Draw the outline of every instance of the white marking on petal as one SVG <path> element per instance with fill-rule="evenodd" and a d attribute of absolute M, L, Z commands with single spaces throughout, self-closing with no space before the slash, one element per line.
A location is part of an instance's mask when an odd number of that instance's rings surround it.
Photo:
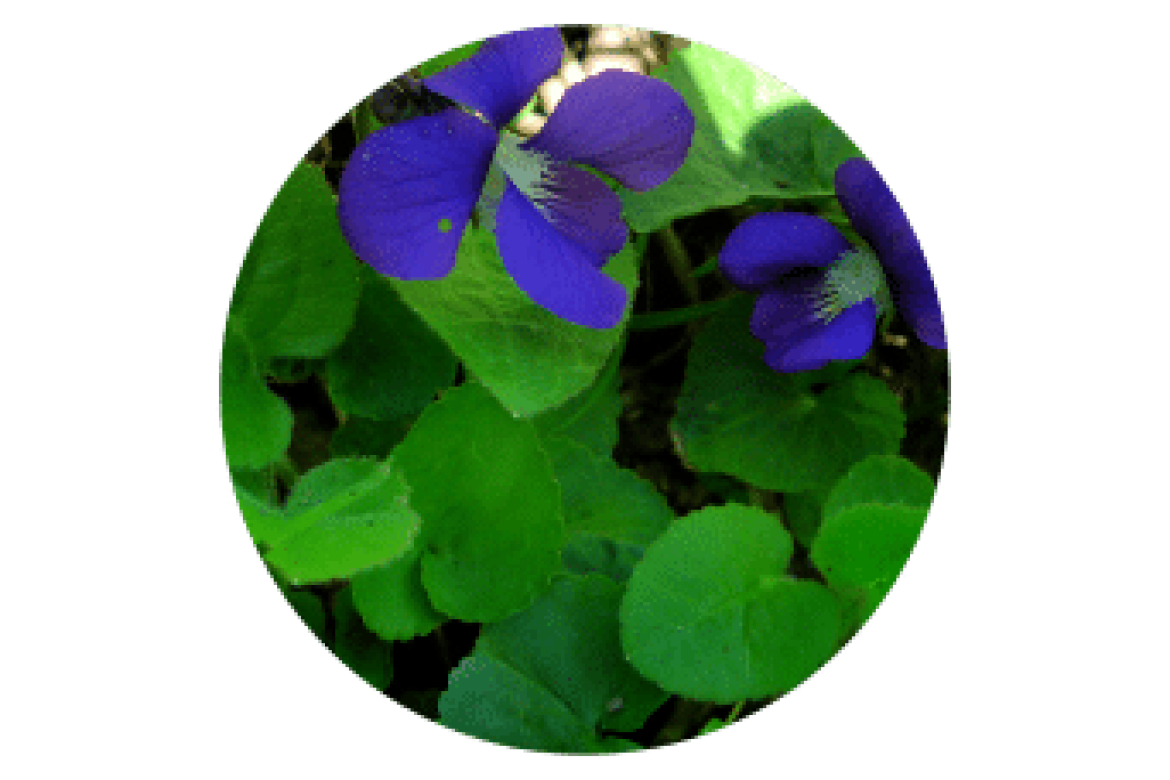
<path fill-rule="evenodd" d="M 511 181 L 547 220 L 554 221 L 548 203 L 556 196 L 551 189 L 553 177 L 551 156 L 539 151 L 519 148 L 527 140 L 506 131 L 501 136 L 492 160 L 485 183 L 476 207 L 481 224 L 490 230 L 494 230 L 496 213 L 505 188 L 506 181 Z"/>
<path fill-rule="evenodd" d="M 823 281 L 813 292 L 816 314 L 821 320 L 829 321 L 847 309 L 871 297 L 877 305 L 879 317 L 893 309 L 887 282 L 879 260 L 871 250 L 858 248 L 843 253 L 834 264 L 825 270 Z"/>
<path fill-rule="evenodd" d="M 494 161 L 489 168 L 485 183 L 475 208 L 482 226 L 494 232 L 496 224 L 495 218 L 505 187 L 505 180 L 504 173 Z"/>
<path fill-rule="evenodd" d="M 543 214 L 546 208 L 545 202 L 553 196 L 549 189 L 552 177 L 551 170 L 552 159 L 546 154 L 535 150 L 519 148 L 526 140 L 507 132 L 503 132 L 492 163 L 498 165 L 512 182 Z"/>

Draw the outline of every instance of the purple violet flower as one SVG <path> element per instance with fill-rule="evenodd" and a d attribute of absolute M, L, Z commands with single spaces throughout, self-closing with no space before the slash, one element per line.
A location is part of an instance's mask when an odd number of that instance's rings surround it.
<path fill-rule="evenodd" d="M 540 132 L 526 140 L 504 129 L 542 83 L 559 70 L 565 46 L 557 28 L 540 28 L 489 38 L 473 56 L 423 81 L 428 88 L 480 114 L 481 118 L 455 108 L 381 128 L 356 148 L 341 178 L 338 212 L 341 229 L 357 256 L 382 274 L 406 280 L 438 279 L 448 274 L 455 264 L 459 242 L 474 209 L 495 235 L 503 264 L 516 283 L 533 301 L 560 317 L 596 330 L 613 327 L 620 321 L 628 297 L 624 288 L 601 272 L 608 258 L 623 248 L 629 234 L 621 216 L 621 201 L 602 179 L 574 165 L 588 165 L 636 191 L 660 185 L 680 167 L 690 146 L 695 120 L 679 94 L 663 81 L 614 69 L 590 77 L 568 89 Z"/>
<path fill-rule="evenodd" d="M 839 202 L 858 234 L 873 248 L 853 247 L 835 227 L 821 217 L 795 212 L 762 213 L 750 217 L 733 230 L 720 253 L 720 268 L 733 285 L 759 294 L 750 323 L 751 333 L 765 344 L 764 361 L 777 372 L 797 372 L 821 368 L 830 361 L 862 358 L 873 343 L 878 318 L 898 309 L 922 341 L 933 348 L 946 349 L 941 310 L 925 257 L 905 214 L 872 164 L 860 158 L 841 163 L 835 174 L 835 189 Z"/>

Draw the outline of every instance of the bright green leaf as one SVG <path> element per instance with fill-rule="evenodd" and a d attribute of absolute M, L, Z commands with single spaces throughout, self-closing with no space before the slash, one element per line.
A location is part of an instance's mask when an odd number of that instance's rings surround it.
<path fill-rule="evenodd" d="M 672 55 L 667 65 L 653 74 L 676 87 L 696 116 L 696 130 L 685 164 L 662 186 L 643 192 L 622 192 L 624 213 L 632 228 L 640 232 L 654 232 L 675 219 L 716 208 L 741 204 L 751 197 L 791 198 L 805 193 L 815 197 L 832 196 L 832 170 L 843 154 L 860 156 L 844 134 L 793 90 L 771 76 L 734 57 L 696 43 Z"/>
<path fill-rule="evenodd" d="M 448 615 L 469 622 L 493 622 L 528 607 L 547 588 L 558 563 L 564 531 L 559 488 L 531 421 L 514 418 L 480 385 L 471 383 L 452 389 L 423 413 L 393 454 L 411 487 L 411 504 L 425 521 L 419 544 L 422 553 L 422 581 L 433 606 Z"/>
<path fill-rule="evenodd" d="M 393 641 L 404 640 L 429 633 L 446 619 L 432 607 L 421 582 L 419 567 L 419 552 L 415 550 L 400 559 L 354 575 L 351 581 L 354 605 L 367 627 L 382 639 Z"/>
<path fill-rule="evenodd" d="M 630 661 L 640 672 L 666 690 L 693 699 L 728 704 L 741 699 L 774 696 L 793 689 L 835 653 L 841 625 L 841 604 L 819 583 L 790 578 L 785 571 L 794 548 L 792 539 L 777 518 L 751 506 L 730 505 L 704 508 L 679 520 L 648 549 L 629 581 L 620 612 L 622 644 Z"/>
<path fill-rule="evenodd" d="M 234 320 L 229 322 L 223 349 L 221 371 L 221 415 L 227 458 L 230 465 L 236 468 L 259 469 L 283 457 L 291 442 L 293 417 L 286 403 L 269 389 L 258 371 L 248 342 L 235 326 Z"/>
<path fill-rule="evenodd" d="M 260 362 L 272 357 L 322 357 L 339 345 L 353 322 L 359 291 L 357 259 L 343 238 L 337 221 L 332 191 L 320 170 L 301 162 L 281 188 L 257 230 L 245 258 L 231 304 L 232 315 L 238 319 Z"/>
<path fill-rule="evenodd" d="M 489 36 L 485 36 L 478 40 L 463 43 L 428 57 L 418 65 L 419 75 L 423 78 L 434 75 L 441 70 L 445 70 L 457 62 L 462 62 L 477 52 Z"/>
<path fill-rule="evenodd" d="M 928 508 L 933 498 L 935 488 L 931 477 L 909 461 L 899 456 L 892 455 L 873 455 L 853 465 L 845 475 L 834 484 L 823 505 L 823 515 L 828 517 L 840 510 L 859 504 L 874 504 Z"/>
<path fill-rule="evenodd" d="M 563 320 L 534 303 L 509 277 L 497 253 L 494 236 L 486 230 L 469 227 L 464 235 L 454 270 L 443 279 L 420 281 L 392 281 L 404 301 L 439 335 L 468 368 L 512 414 L 525 417 L 559 406 L 591 385 L 620 338 L 622 325 L 608 330 L 594 330 Z M 625 286 L 632 300 L 637 278 L 637 243 L 631 242 L 607 264 L 605 272 Z"/>
<path fill-rule="evenodd" d="M 888 592 L 912 551 L 925 522 L 927 512 L 925 508 L 858 504 L 841 510 L 826 519 L 818 533 L 812 548 L 813 561 L 831 586 L 843 595 L 861 598 L 861 620 L 868 618 Z"/>
<path fill-rule="evenodd" d="M 833 488 L 824 504 L 823 521 L 811 548 L 812 560 L 832 587 L 844 596 L 859 601 L 859 621 L 868 618 L 885 596 L 908 559 L 924 525 L 934 489 L 931 479 L 910 462 L 896 456 L 874 456 L 857 464 Z"/>
<path fill-rule="evenodd" d="M 287 521 L 283 533 L 274 539 L 265 559 L 284 573 L 294 584 L 344 578 L 398 558 L 408 551 L 420 528 L 420 518 L 407 502 L 409 489 L 400 472 L 391 462 L 380 463 L 364 460 L 328 461 L 307 473 L 296 484 L 286 506 Z"/>

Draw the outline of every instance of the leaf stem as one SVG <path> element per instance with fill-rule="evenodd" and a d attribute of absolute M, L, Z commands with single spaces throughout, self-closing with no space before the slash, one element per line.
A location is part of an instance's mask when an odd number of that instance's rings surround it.
<path fill-rule="evenodd" d="M 766 194 L 761 196 L 761 200 L 808 200 L 826 198 L 836 198 L 836 193 L 832 190 L 779 190 L 775 191 L 771 191 Z"/>
<path fill-rule="evenodd" d="M 734 706 L 730 713 L 727 717 L 726 721 L 729 725 L 736 720 L 743 708 L 747 700 L 739 700 Z"/>
<path fill-rule="evenodd" d="M 719 311 L 737 295 L 733 294 L 729 296 L 712 301 L 697 303 L 691 306 L 664 311 L 633 315 L 629 318 L 629 330 L 649 330 L 665 328 L 689 322 L 712 314 Z"/>
<path fill-rule="evenodd" d="M 716 255 L 705 262 L 697 268 L 693 270 L 691 274 L 692 278 L 699 278 L 703 276 L 716 271 L 719 270 L 719 256 Z"/>
<path fill-rule="evenodd" d="M 656 233 L 660 240 L 669 265 L 689 301 L 696 303 L 700 301 L 701 297 L 697 282 L 691 274 L 691 264 L 684 245 L 670 224 Z"/>

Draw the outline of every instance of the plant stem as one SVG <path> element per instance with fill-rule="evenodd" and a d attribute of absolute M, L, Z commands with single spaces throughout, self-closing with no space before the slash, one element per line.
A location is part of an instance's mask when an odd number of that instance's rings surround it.
<path fill-rule="evenodd" d="M 719 270 L 719 257 L 716 255 L 692 271 L 691 277 L 696 279 L 715 271 Z"/>
<path fill-rule="evenodd" d="M 672 271 L 688 300 L 694 303 L 700 302 L 701 298 L 697 282 L 691 274 L 691 266 L 689 258 L 681 240 L 670 224 L 657 233 L 661 241 L 664 252 Z"/>
<path fill-rule="evenodd" d="M 714 301 L 709 301 L 678 309 L 634 315 L 629 318 L 629 330 L 649 330 L 665 328 L 686 323 L 707 316 L 720 310 L 736 296 L 734 294 Z"/>
<path fill-rule="evenodd" d="M 727 723 L 730 724 L 736 720 L 743 708 L 747 700 L 739 700 L 734 706 L 727 718 Z"/>

